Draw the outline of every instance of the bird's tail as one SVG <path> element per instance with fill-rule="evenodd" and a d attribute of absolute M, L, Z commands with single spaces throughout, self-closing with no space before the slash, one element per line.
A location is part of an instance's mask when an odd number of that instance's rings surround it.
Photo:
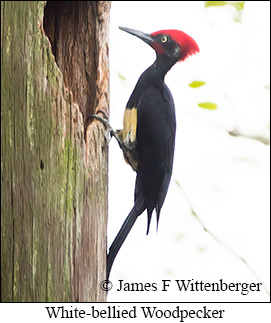
<path fill-rule="evenodd" d="M 141 192 L 137 198 L 135 202 L 134 206 L 127 217 L 112 244 L 109 249 L 109 252 L 107 256 L 107 280 L 109 277 L 110 273 L 113 263 L 118 252 L 130 231 L 134 224 L 138 216 L 145 210 L 145 206 L 143 194 Z"/>

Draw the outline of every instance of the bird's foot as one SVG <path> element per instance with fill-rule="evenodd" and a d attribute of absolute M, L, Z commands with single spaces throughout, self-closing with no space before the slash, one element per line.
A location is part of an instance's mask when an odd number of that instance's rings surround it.
<path fill-rule="evenodd" d="M 90 118 L 93 118 L 101 122 L 105 127 L 106 128 L 105 137 L 107 143 L 108 145 L 113 136 L 117 141 L 121 149 L 125 152 L 127 149 L 126 147 L 120 138 L 118 134 L 118 131 L 114 131 L 109 122 L 108 121 L 107 116 L 104 112 L 100 111 L 97 111 L 103 113 L 105 117 L 102 117 L 96 114 L 90 116 Z"/>
<path fill-rule="evenodd" d="M 128 157 L 133 151 L 133 149 L 124 143 L 120 137 L 119 134 L 121 131 L 114 131 L 107 119 L 108 118 L 106 114 L 102 111 L 97 111 L 103 113 L 105 117 L 102 117 L 96 114 L 90 116 L 90 118 L 93 118 L 101 122 L 105 127 L 106 128 L 105 137 L 107 143 L 108 145 L 113 136 L 117 141 L 125 156 L 126 156 L 128 160 L 130 158 Z"/>
<path fill-rule="evenodd" d="M 100 115 L 94 114 L 89 117 L 95 119 L 99 121 L 104 125 L 106 129 L 105 134 L 105 138 L 107 145 L 108 145 L 111 140 L 111 139 L 114 135 L 115 132 L 108 121 L 107 116 L 103 111 L 97 111 L 103 113 L 105 117 L 101 117 Z"/>

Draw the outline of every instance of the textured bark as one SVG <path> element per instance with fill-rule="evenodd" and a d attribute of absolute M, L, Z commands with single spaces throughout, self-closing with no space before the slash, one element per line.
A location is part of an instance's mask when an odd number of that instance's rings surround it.
<path fill-rule="evenodd" d="M 100 1 L 65 2 L 21 1 L 16 2 L 2 1 L 1 7 L 1 206 L 1 301 L 105 301 L 106 293 L 100 289 L 100 283 L 105 277 L 107 209 L 107 151 L 104 138 L 104 128 L 98 121 L 87 122 L 88 116 L 100 110 L 108 114 L 109 73 L 108 68 L 108 26 L 110 2 Z"/>

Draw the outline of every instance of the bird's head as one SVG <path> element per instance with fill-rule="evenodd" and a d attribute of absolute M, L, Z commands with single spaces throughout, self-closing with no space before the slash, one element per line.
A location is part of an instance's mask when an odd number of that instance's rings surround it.
<path fill-rule="evenodd" d="M 124 27 L 118 27 L 122 30 L 136 36 L 148 44 L 156 51 L 157 57 L 163 56 L 175 62 L 185 60 L 189 56 L 199 52 L 199 48 L 197 44 L 192 37 L 181 31 L 177 30 L 163 30 L 159 31 L 149 34 L 136 30 Z"/>

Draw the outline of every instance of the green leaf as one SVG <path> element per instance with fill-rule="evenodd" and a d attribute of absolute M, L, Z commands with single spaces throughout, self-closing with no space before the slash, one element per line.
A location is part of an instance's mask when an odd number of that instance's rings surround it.
<path fill-rule="evenodd" d="M 203 103 L 198 103 L 198 106 L 204 109 L 213 110 L 217 109 L 217 105 L 213 103 L 209 102 L 201 102 Z"/>
<path fill-rule="evenodd" d="M 197 88 L 201 86 L 207 84 L 205 82 L 201 81 L 194 81 L 188 85 L 192 88 Z"/>
<path fill-rule="evenodd" d="M 244 9 L 244 7 L 245 1 L 241 1 L 243 2 L 228 2 L 228 4 L 232 6 L 238 11 L 240 11 Z"/>
<path fill-rule="evenodd" d="M 121 73 L 118 73 L 119 78 L 123 81 L 127 80 L 126 79 Z"/>
<path fill-rule="evenodd" d="M 244 9 L 244 7 L 245 1 L 236 2 L 228 1 L 205 1 L 205 8 L 210 7 L 230 5 L 234 7 L 237 11 L 240 11 Z"/>
<path fill-rule="evenodd" d="M 222 6 L 227 5 L 227 2 L 225 1 L 205 1 L 205 6 L 206 8 L 212 6 Z"/>
<path fill-rule="evenodd" d="M 234 21 L 240 23 L 241 21 L 243 9 L 244 9 L 245 1 L 234 2 L 232 1 L 205 1 L 205 8 L 210 7 L 215 7 L 228 5 L 234 7 L 236 10 L 237 11 L 233 18 Z"/>

